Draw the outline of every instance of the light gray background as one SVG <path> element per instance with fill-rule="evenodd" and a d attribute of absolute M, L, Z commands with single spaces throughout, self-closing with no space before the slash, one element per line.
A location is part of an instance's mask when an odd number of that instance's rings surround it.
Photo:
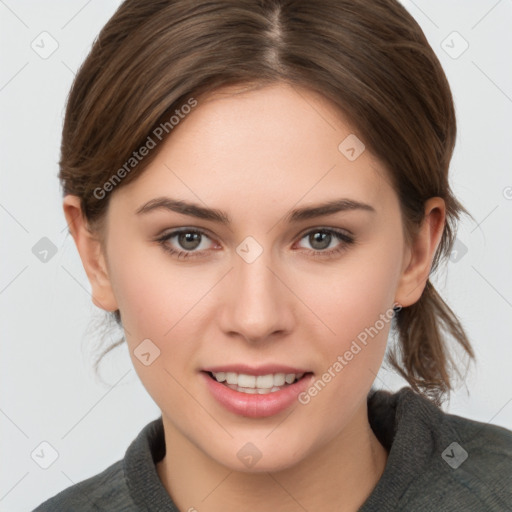
<path fill-rule="evenodd" d="M 0 38 L 1 178 L 0 201 L 1 242 L 0 307 L 2 314 L 2 336 L 0 422 L 1 429 L 0 502 L 1 511 L 29 510 L 58 491 L 99 472 L 123 456 L 128 445 L 144 425 L 159 415 L 159 410 L 139 382 L 124 345 L 109 356 L 102 367 L 103 384 L 93 376 L 91 347 L 97 346 L 101 333 L 93 329 L 104 315 L 91 304 L 89 284 L 62 214 L 60 189 L 57 178 L 61 127 L 66 97 L 75 73 L 99 31 L 120 3 L 116 1 L 32 1 L 0 0 Z M 512 276 L 509 268 L 512 260 L 512 146 L 510 122 L 512 111 L 512 0 L 404 0 L 404 5 L 419 22 L 446 70 L 455 98 L 459 127 L 458 141 L 452 165 L 452 182 L 455 192 L 477 221 L 464 220 L 458 235 L 460 252 L 433 281 L 467 328 L 478 359 L 466 382 L 443 408 L 449 412 L 512 429 L 512 392 L 510 364 L 512 360 Z M 42 237 L 49 237 L 58 252 L 42 263 L 31 250 Z M 378 375 L 377 386 L 396 391 L 405 383 L 384 369 Z M 39 36 L 45 30 L 58 42 L 58 49 L 44 60 L 30 47 L 33 41 L 46 51 L 52 48 L 49 36 Z M 58 452 L 58 459 L 46 470 L 38 465 L 50 462 L 51 449 L 39 446 L 45 440 Z M 452 32 L 457 31 L 470 47 L 455 59 L 465 42 Z"/>

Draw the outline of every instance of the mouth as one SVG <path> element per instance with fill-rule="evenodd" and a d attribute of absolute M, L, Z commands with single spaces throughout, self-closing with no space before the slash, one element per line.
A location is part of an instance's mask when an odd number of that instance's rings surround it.
<path fill-rule="evenodd" d="M 209 371 L 204 372 L 213 380 L 235 391 L 248 394 L 253 394 L 264 395 L 278 392 L 312 375 L 312 372 L 284 373 L 269 373 L 262 375 L 251 375 L 247 373 L 240 373 L 229 371 L 219 371 L 217 372 Z"/>
<path fill-rule="evenodd" d="M 297 403 L 297 397 L 308 388 L 313 380 L 314 373 L 305 368 L 272 363 L 256 367 L 241 363 L 203 368 L 199 372 L 211 397 L 226 410 L 237 415 L 252 418 L 262 418 L 272 416 L 280 413 Z"/>

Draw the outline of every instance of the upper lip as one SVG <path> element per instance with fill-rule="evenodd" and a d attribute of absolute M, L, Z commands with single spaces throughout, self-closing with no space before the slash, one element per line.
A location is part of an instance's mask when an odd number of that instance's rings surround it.
<path fill-rule="evenodd" d="M 205 368 L 201 371 L 214 373 L 225 372 L 231 372 L 240 374 L 244 374 L 256 376 L 281 373 L 288 374 L 298 374 L 311 372 L 310 370 L 278 364 L 270 364 L 256 367 L 245 364 L 232 364 L 226 365 L 213 366 Z"/>

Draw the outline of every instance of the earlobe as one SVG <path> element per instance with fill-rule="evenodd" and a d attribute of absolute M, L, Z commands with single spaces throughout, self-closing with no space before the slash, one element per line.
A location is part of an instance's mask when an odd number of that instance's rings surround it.
<path fill-rule="evenodd" d="M 91 231 L 82 212 L 80 198 L 73 195 L 66 195 L 63 202 L 63 208 L 70 233 L 74 240 L 86 273 L 92 289 L 92 299 L 94 304 L 98 307 L 107 311 L 114 311 L 118 309 L 117 303 L 112 288 L 107 269 L 106 261 L 103 249 L 100 242 L 98 234 Z"/>
<path fill-rule="evenodd" d="M 436 250 L 441 240 L 444 229 L 446 212 L 445 203 L 443 199 L 439 197 L 433 197 L 425 202 L 425 212 L 424 219 L 416 235 L 407 249 L 404 261 L 404 266 L 396 292 L 395 297 L 395 301 L 403 307 L 409 306 L 417 302 L 422 294 L 429 276 Z"/>

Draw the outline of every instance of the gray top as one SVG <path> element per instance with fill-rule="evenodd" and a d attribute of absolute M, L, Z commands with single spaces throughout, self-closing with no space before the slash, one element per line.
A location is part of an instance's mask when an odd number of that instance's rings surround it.
<path fill-rule="evenodd" d="M 377 437 L 389 452 L 385 471 L 359 512 L 389 512 L 393 511 L 436 512 L 463 511 L 467 512 L 512 511 L 512 430 L 447 414 L 407 386 L 395 393 L 372 389 L 368 396 L 369 422 Z M 159 511 L 180 512 L 159 480 L 155 464 L 165 456 L 165 447 L 162 417 L 145 426 L 128 448 L 123 458 L 96 475 L 64 490 L 37 507 L 34 512 L 100 511 L 121 512 Z"/>

